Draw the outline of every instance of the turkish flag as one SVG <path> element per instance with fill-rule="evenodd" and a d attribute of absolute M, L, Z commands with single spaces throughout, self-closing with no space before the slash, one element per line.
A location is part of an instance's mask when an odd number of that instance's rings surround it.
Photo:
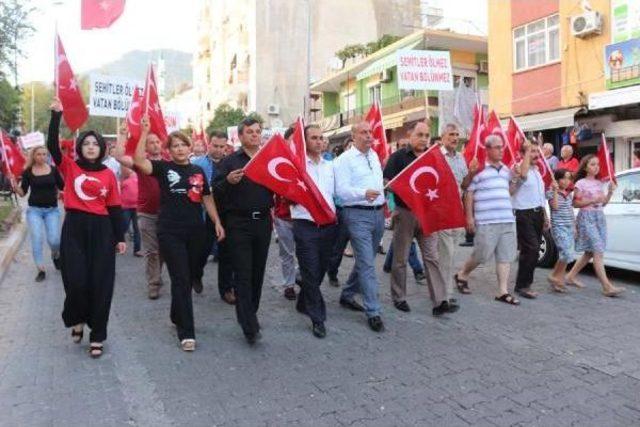
<path fill-rule="evenodd" d="M 486 159 L 486 150 L 484 144 L 483 136 L 485 133 L 485 126 L 484 113 L 480 103 L 476 103 L 473 112 L 473 123 L 469 138 L 469 140 L 465 146 L 463 151 L 463 155 L 468 166 L 475 157 L 478 161 L 478 171 L 482 170 L 484 167 Z"/>
<path fill-rule="evenodd" d="M 56 74 L 55 78 L 56 88 L 56 94 L 62 104 L 63 112 L 62 110 L 64 120 L 71 131 L 77 131 L 87 120 L 89 115 L 79 87 L 67 57 L 62 43 L 60 37 L 56 33 L 56 44 L 55 48 L 56 64 Z"/>
<path fill-rule="evenodd" d="M 499 135 L 503 141 L 504 147 L 502 162 L 508 167 L 512 167 L 516 163 L 518 156 L 507 137 L 507 135 L 502 127 L 501 123 L 494 110 L 492 110 L 489 114 L 486 125 L 485 135 Z"/>
<path fill-rule="evenodd" d="M 301 116 L 299 116 L 295 123 L 294 128 L 294 133 L 292 134 L 290 146 L 291 150 L 295 157 L 299 167 L 301 170 L 306 172 L 306 142 L 304 132 L 304 124 L 303 120 Z"/>
<path fill-rule="evenodd" d="M 0 130 L 0 147 L 2 150 L 2 160 L 1 167 L 2 173 L 6 176 L 12 175 L 15 176 L 20 176 L 23 172 L 26 161 L 18 145 L 13 142 L 8 134 L 4 130 Z"/>
<path fill-rule="evenodd" d="M 384 166 L 390 154 L 385 132 L 382 121 L 382 116 L 381 111 L 377 102 L 374 102 L 366 116 L 365 119 L 371 125 L 373 141 L 372 149 L 377 153 L 381 165 Z"/>
<path fill-rule="evenodd" d="M 132 156 L 134 153 L 141 135 L 141 120 L 143 116 L 143 111 L 142 109 L 144 101 L 140 88 L 136 86 L 133 93 L 132 98 L 126 118 L 127 125 L 129 133 L 129 137 L 126 143 L 126 154 Z"/>
<path fill-rule="evenodd" d="M 509 120 L 508 126 L 506 134 L 508 143 L 515 157 L 515 162 L 518 162 L 522 160 L 522 157 L 520 153 L 520 149 L 526 138 L 524 133 L 514 118 L 511 116 Z M 505 158 L 507 155 L 505 151 Z"/>
<path fill-rule="evenodd" d="M 438 145 L 435 145 L 420 156 L 389 182 L 388 187 L 407 204 L 418 220 L 425 235 L 431 234 L 437 231 L 462 227 L 466 224 L 461 198 L 455 177 Z"/>
<path fill-rule="evenodd" d="M 280 134 L 276 134 L 263 146 L 244 168 L 245 176 L 257 183 L 266 187 L 277 194 L 296 204 L 300 204 L 308 210 L 317 225 L 332 224 L 336 222 L 335 214 L 320 192 L 310 176 L 298 166 L 298 161 L 285 140 Z"/>
<path fill-rule="evenodd" d="M 157 86 L 153 67 L 150 63 L 145 84 L 144 92 L 143 115 L 148 113 L 151 128 L 151 132 L 157 135 L 161 141 L 166 142 L 168 136 L 166 130 L 165 123 L 159 101 L 159 96 L 157 90 Z"/>
<path fill-rule="evenodd" d="M 125 0 L 81 0 L 81 30 L 88 30 L 96 28 L 107 28 L 121 16 L 124 10 L 125 4 Z"/>
<path fill-rule="evenodd" d="M 617 184 L 617 180 L 615 176 L 615 171 L 613 163 L 610 154 L 604 133 L 601 133 L 601 142 L 598 148 L 596 155 L 599 161 L 600 169 L 596 177 L 602 181 L 605 182 L 611 181 Z"/>
<path fill-rule="evenodd" d="M 537 162 L 537 166 L 543 180 L 545 188 L 545 190 L 549 188 L 554 180 L 553 172 L 545 157 L 541 147 L 539 146 L 537 147 L 539 154 Z"/>

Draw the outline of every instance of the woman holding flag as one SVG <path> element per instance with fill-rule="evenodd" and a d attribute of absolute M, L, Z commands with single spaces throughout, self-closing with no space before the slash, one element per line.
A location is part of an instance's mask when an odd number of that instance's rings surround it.
<path fill-rule="evenodd" d="M 566 277 L 566 283 L 578 287 L 585 287 L 575 279 L 577 275 L 592 259 L 595 273 L 601 284 L 603 294 L 608 297 L 616 297 L 626 289 L 622 287 L 615 287 L 607 277 L 603 261 L 603 256 L 606 246 L 606 221 L 603 209 L 609 202 L 617 186 L 614 182 L 610 182 L 608 191 L 604 192 L 604 183 L 597 178 L 600 168 L 600 160 L 594 155 L 587 155 L 581 161 L 577 172 L 573 203 L 574 208 L 580 208 L 576 221 L 577 233 L 575 251 L 584 253 L 574 265 Z"/>
<path fill-rule="evenodd" d="M 120 197 L 115 175 L 101 162 L 106 152 L 106 145 L 102 136 L 93 130 L 82 132 L 76 140 L 76 162 L 62 155 L 59 144 L 59 128 L 63 110 L 60 101 L 56 96 L 51 107 L 52 112 L 48 133 L 47 146 L 64 179 L 65 186 L 64 203 L 66 214 L 62 230 L 60 254 L 62 277 L 66 296 L 62 315 L 65 326 L 72 327 L 72 340 L 77 343 L 82 340 L 85 322 L 90 327 L 90 355 L 95 358 L 100 357 L 103 351 L 103 342 L 107 337 L 107 327 L 115 279 L 115 251 L 121 254 L 126 251 Z"/>
<path fill-rule="evenodd" d="M 171 283 L 172 300 L 170 317 L 176 328 L 181 347 L 185 351 L 194 351 L 196 346 L 191 292 L 193 283 L 202 267 L 201 259 L 205 241 L 205 224 L 201 208 L 203 204 L 214 226 L 218 240 L 223 240 L 225 235 L 209 185 L 206 181 L 204 172 L 200 167 L 190 163 L 191 142 L 187 136 L 180 132 L 172 132 L 168 137 L 167 146 L 171 160 L 149 160 L 145 154 L 145 142 L 151 128 L 149 117 L 145 116 L 142 120 L 142 131 L 134 155 L 134 164 L 140 173 L 156 176 L 161 190 L 160 208 L 157 228 L 161 255 L 168 267 Z"/>

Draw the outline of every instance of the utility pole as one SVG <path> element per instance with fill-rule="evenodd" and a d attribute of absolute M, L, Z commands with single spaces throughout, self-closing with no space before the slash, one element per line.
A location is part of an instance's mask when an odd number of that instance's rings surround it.
<path fill-rule="evenodd" d="M 305 99 L 305 116 L 308 124 L 311 119 L 311 95 L 310 91 L 311 79 L 311 18 L 312 0 L 307 0 L 307 71 L 306 76 Z"/>

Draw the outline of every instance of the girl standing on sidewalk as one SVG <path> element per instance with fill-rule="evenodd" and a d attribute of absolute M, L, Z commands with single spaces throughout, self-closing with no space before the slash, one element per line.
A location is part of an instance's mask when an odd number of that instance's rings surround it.
<path fill-rule="evenodd" d="M 121 254 L 126 252 L 119 190 L 115 175 L 100 161 L 105 157 L 106 143 L 100 134 L 92 130 L 81 133 L 76 142 L 76 160 L 63 156 L 59 146 L 59 130 L 62 108 L 59 98 L 54 98 L 48 133 L 47 146 L 64 179 L 65 184 L 64 203 L 66 213 L 61 235 L 61 272 L 66 295 L 62 316 L 65 326 L 72 328 L 72 340 L 77 343 L 82 340 L 85 322 L 90 327 L 90 355 L 95 358 L 100 357 L 103 351 L 103 342 L 107 337 L 107 326 L 114 287 L 116 251 Z"/>
<path fill-rule="evenodd" d="M 564 278 L 567 265 L 575 259 L 574 253 L 575 233 L 576 224 L 573 209 L 573 196 L 570 189 L 572 182 L 572 176 L 571 172 L 565 169 L 557 169 L 554 173 L 554 182 L 551 190 L 546 193 L 549 200 L 551 224 L 551 233 L 556 247 L 558 251 L 558 259 L 551 273 L 548 277 L 549 282 L 553 291 L 561 293 L 566 293 Z"/>
<path fill-rule="evenodd" d="M 173 132 L 169 135 L 167 143 L 171 161 L 149 160 L 145 154 L 145 142 L 150 130 L 149 118 L 145 116 L 142 120 L 142 133 L 138 142 L 134 156 L 134 164 L 138 172 L 157 177 L 161 193 L 158 223 L 158 237 L 162 259 L 166 262 L 171 280 L 171 304 L 170 319 L 175 324 L 181 347 L 184 351 L 194 351 L 196 346 L 192 297 L 192 287 L 202 268 L 201 260 L 206 240 L 206 230 L 202 210 L 202 204 L 214 225 L 218 240 L 224 239 L 224 231 L 211 193 L 210 184 L 206 181 L 204 171 L 199 166 L 190 164 L 191 142 L 187 136 L 180 132 Z"/>
<path fill-rule="evenodd" d="M 601 284 L 603 295 L 610 297 L 614 297 L 626 290 L 621 287 L 615 287 L 607 277 L 603 261 L 603 255 L 606 248 L 607 230 L 603 208 L 609 201 L 617 186 L 611 182 L 606 193 L 602 182 L 596 178 L 599 171 L 599 159 L 593 155 L 587 155 L 581 161 L 577 172 L 573 205 L 576 208 L 580 208 L 577 218 L 577 226 L 576 251 L 584 253 L 566 276 L 566 283 L 579 287 L 585 286 L 576 280 L 576 276 L 592 258 L 594 270 Z"/>
<path fill-rule="evenodd" d="M 30 231 L 32 254 L 38 271 L 35 281 L 42 282 L 46 278 L 43 256 L 43 241 L 45 236 L 50 249 L 53 262 L 56 269 L 60 269 L 60 212 L 58 208 L 58 191 L 62 191 L 64 187 L 64 182 L 57 168 L 48 164 L 48 152 L 45 146 L 33 148 L 29 153 L 28 160 L 19 185 L 14 176 L 10 177 L 12 187 L 15 193 L 23 198 L 30 190 L 26 215 Z"/>

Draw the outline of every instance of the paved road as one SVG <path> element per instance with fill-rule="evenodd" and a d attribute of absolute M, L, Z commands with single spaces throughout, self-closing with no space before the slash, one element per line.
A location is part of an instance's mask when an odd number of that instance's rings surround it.
<path fill-rule="evenodd" d="M 60 319 L 63 294 L 59 275 L 53 272 L 43 284 L 36 284 L 28 248 L 23 247 L 0 289 L 0 426 L 104 426 L 239 425 L 388 426 L 393 425 L 478 426 L 617 426 L 640 425 L 640 297 L 637 274 L 618 274 L 616 282 L 631 285 L 623 299 L 601 298 L 593 276 L 586 274 L 587 289 L 564 296 L 550 295 L 543 284 L 547 271 L 537 271 L 537 284 L 543 293 L 539 299 L 514 308 L 492 301 L 494 268 L 480 269 L 473 277 L 474 294 L 461 298 L 462 311 L 440 319 L 432 318 L 425 288 L 409 282 L 411 314 L 398 313 L 390 304 L 387 275 L 381 272 L 387 332 L 373 334 L 360 315 L 339 308 L 336 288 L 324 287 L 328 308 L 328 337 L 320 341 L 311 335 L 308 322 L 274 287 L 281 278 L 274 244 L 270 255 L 268 276 L 261 311 L 263 339 L 254 349 L 247 346 L 235 321 L 233 309 L 219 300 L 212 284 L 216 265 L 208 265 L 204 295 L 194 297 L 198 350 L 191 355 L 180 351 L 168 317 L 169 305 L 168 288 L 158 302 L 145 299 L 141 261 L 130 256 L 118 258 L 118 274 L 106 352 L 100 361 L 88 358 L 85 347 L 73 345 Z M 347 259 L 340 275 L 345 279 L 352 262 Z M 458 261 L 462 262 L 469 249 L 461 249 Z"/>

